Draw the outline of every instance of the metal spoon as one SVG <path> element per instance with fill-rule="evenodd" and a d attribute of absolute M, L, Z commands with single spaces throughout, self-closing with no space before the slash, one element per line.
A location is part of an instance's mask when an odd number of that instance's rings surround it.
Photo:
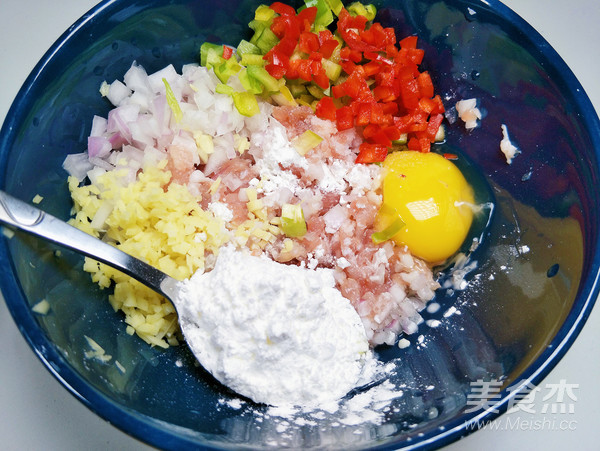
<path fill-rule="evenodd" d="M 65 247 L 113 267 L 132 277 L 150 288 L 166 297 L 174 306 L 179 316 L 179 322 L 184 336 L 186 336 L 186 326 L 190 322 L 181 317 L 181 306 L 178 310 L 176 295 L 183 283 L 178 281 L 159 270 L 136 258 L 78 229 L 55 217 L 35 207 L 17 199 L 0 190 L 0 222 L 51 242 Z M 190 346 L 197 357 L 199 353 Z"/>

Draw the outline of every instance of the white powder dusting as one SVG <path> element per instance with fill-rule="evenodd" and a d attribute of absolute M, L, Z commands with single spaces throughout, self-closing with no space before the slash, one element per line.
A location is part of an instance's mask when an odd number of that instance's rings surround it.
<path fill-rule="evenodd" d="M 322 169 L 323 175 L 319 182 L 319 188 L 325 192 L 331 192 L 342 193 L 346 190 L 347 184 L 343 177 L 347 172 L 347 163 L 336 159 L 333 163 L 329 164 L 322 163 Z"/>
<path fill-rule="evenodd" d="M 261 181 L 259 192 L 269 195 L 281 189 L 286 189 L 296 194 L 302 190 L 299 177 L 291 169 L 300 168 L 317 177 L 319 190 L 325 193 L 344 194 L 350 190 L 360 195 L 373 189 L 375 183 L 380 183 L 381 168 L 376 165 L 357 165 L 352 162 L 336 159 L 325 161 L 312 161 L 299 154 L 293 146 L 287 136 L 286 128 L 275 119 L 270 117 L 266 126 L 253 134 L 250 152 L 254 157 Z"/>
<path fill-rule="evenodd" d="M 339 422 L 345 425 L 357 425 L 364 422 L 377 423 L 382 419 L 387 411 L 386 407 L 389 406 L 389 401 L 402 396 L 404 392 L 396 389 L 394 385 L 388 381 L 385 381 L 380 384 L 365 392 L 358 394 L 346 402 L 342 410 Z"/>
<path fill-rule="evenodd" d="M 197 273 L 184 283 L 183 289 L 178 293 L 177 307 L 186 339 L 204 368 L 218 380 L 238 393 L 258 402 L 278 406 L 313 406 L 336 401 L 355 387 L 364 371 L 365 363 L 372 358 L 365 331 L 360 318 L 347 299 L 336 289 L 332 270 L 320 268 L 313 270 L 277 263 L 265 257 L 256 257 L 237 251 L 230 245 L 220 250 L 214 269 L 207 273 Z"/>
<path fill-rule="evenodd" d="M 288 139 L 285 127 L 274 118 L 270 118 L 267 126 L 263 131 L 254 133 L 252 137 L 251 147 L 250 151 L 255 159 L 257 168 L 263 183 L 261 189 L 265 194 L 269 194 L 281 188 L 286 188 L 294 192 L 298 189 L 298 179 L 291 171 L 282 171 L 282 168 L 288 169 L 294 166 L 301 168 L 307 168 L 307 160 L 297 152 Z"/>
<path fill-rule="evenodd" d="M 350 186 L 360 194 L 370 190 L 376 183 L 379 183 L 378 179 L 381 174 L 380 168 L 376 165 L 361 165 L 353 164 L 347 169 L 349 169 L 344 177 L 348 182 Z"/>
<path fill-rule="evenodd" d="M 378 181 L 381 171 L 380 167 L 376 165 L 358 165 L 348 161 L 339 160 L 335 160 L 327 163 L 321 163 L 321 170 L 322 174 L 319 183 L 319 188 L 324 192 L 333 192 L 339 194 L 345 193 L 349 188 L 360 195 L 372 189 Z"/>
<path fill-rule="evenodd" d="M 214 214 L 214 216 L 222 219 L 226 222 L 231 221 L 233 217 L 233 213 L 231 209 L 225 203 L 219 202 L 213 202 L 208 205 L 208 209 Z"/>
<path fill-rule="evenodd" d="M 219 402 L 223 404 L 225 404 L 231 408 L 237 410 L 241 409 L 245 404 L 245 402 L 239 399 L 236 398 L 227 400 L 223 399 L 222 398 Z"/>
<path fill-rule="evenodd" d="M 457 307 L 451 306 L 443 313 L 444 318 L 447 318 L 455 314 L 460 314 L 460 311 L 455 308 Z"/>
<path fill-rule="evenodd" d="M 441 324 L 441 322 L 439 320 L 431 319 L 425 322 L 428 327 L 435 328 L 440 326 Z"/>
<path fill-rule="evenodd" d="M 404 395 L 405 384 L 398 385 L 391 381 L 397 377 L 395 363 L 382 364 L 373 360 L 368 366 L 375 373 L 366 372 L 370 378 L 370 385 L 362 387 L 341 400 L 329 402 L 313 408 L 285 407 L 264 407 L 244 404 L 241 411 L 224 399 L 220 399 L 216 407 L 219 412 L 224 406 L 235 409 L 223 424 L 226 430 L 233 431 L 246 437 L 250 435 L 271 449 L 301 449 L 307 438 L 319 444 L 319 449 L 339 448 L 340 438 L 344 437 L 356 445 L 363 441 L 369 441 L 374 427 L 384 432 L 390 415 L 398 414 L 400 400 Z M 396 431 L 390 430 L 389 435 Z"/>

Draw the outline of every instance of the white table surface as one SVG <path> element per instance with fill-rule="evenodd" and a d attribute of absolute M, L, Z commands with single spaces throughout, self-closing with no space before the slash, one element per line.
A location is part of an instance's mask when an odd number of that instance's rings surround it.
<path fill-rule="evenodd" d="M 118 430 L 92 413 L 63 388 L 46 370 L 28 346 L 16 327 L 4 303 L 0 301 L 0 427 L 0 450 L 146 450 L 150 448 Z M 546 415 L 541 413 L 525 418 L 543 426 L 537 428 L 523 424 L 498 430 L 481 430 L 447 447 L 448 451 L 491 450 L 568 449 L 576 445 L 578 451 L 600 449 L 598 442 L 597 407 L 600 402 L 600 385 L 597 380 L 600 369 L 600 308 L 596 307 L 576 343 L 539 387 L 565 380 L 569 384 L 578 384 L 573 414 Z M 70 25 L 95 4 L 96 0 L 1 0 L 0 8 L 0 123 L 3 119 L 20 86 L 36 63 L 49 47 Z M 600 37 L 600 0 L 504 0 L 506 4 L 533 25 L 559 53 L 575 73 L 598 111 L 600 111 L 600 52 L 597 48 Z M 555 420 L 555 425 L 549 425 L 549 420 Z"/>

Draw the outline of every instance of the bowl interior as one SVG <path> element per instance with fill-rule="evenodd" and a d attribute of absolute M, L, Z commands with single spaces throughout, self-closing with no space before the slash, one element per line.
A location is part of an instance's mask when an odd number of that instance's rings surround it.
<path fill-rule="evenodd" d="M 107 291 L 99 290 L 81 269 L 82 257 L 19 233 L 0 242 L 1 284 L 8 306 L 26 338 L 47 365 L 86 404 L 120 428 L 156 446 L 170 448 L 192 443 L 224 447 L 241 444 L 266 445 L 272 440 L 285 445 L 349 447 L 419 445 L 438 435 L 438 445 L 465 432 L 464 424 L 482 412 L 465 413 L 470 383 L 482 378 L 503 379 L 506 386 L 528 378 L 535 383 L 551 369 L 581 326 L 598 292 L 593 286 L 598 270 L 598 118 L 577 81 L 553 50 L 526 24 L 498 2 L 448 0 L 437 2 L 415 0 L 379 2 L 379 19 L 386 26 L 394 26 L 398 36 L 417 34 L 426 53 L 423 67 L 429 70 L 448 107 L 463 98 L 478 97 L 485 115 L 479 127 L 468 133 L 460 122 L 448 125 L 442 151 L 463 155 L 462 169 L 475 183 L 480 201 L 495 205 L 477 218 L 477 225 L 470 238 L 479 240 L 477 248 L 464 247 L 476 268 L 466 274 L 467 289 L 442 288 L 434 301 L 442 308 L 423 315 L 437 327 L 421 326 L 408 348 L 378 347 L 381 359 L 396 362 L 395 380 L 406 385 L 382 424 L 337 425 L 336 414 L 326 415 L 318 425 L 298 427 L 285 438 L 278 431 L 278 422 L 258 406 L 226 403 L 236 398 L 196 365 L 186 346 L 157 350 L 126 334 L 123 318 L 109 307 Z M 7 117 L 0 139 L 0 187 L 26 201 L 41 194 L 43 210 L 67 220 L 71 204 L 62 163 L 67 154 L 84 151 L 93 115 L 105 116 L 110 107 L 97 91 L 102 81 L 120 79 L 135 60 L 150 73 L 172 63 L 179 72 L 183 64 L 197 62 L 199 45 L 206 40 L 234 44 L 247 37 L 247 24 L 259 2 L 230 0 L 216 3 L 190 1 L 122 1 L 102 2 L 56 43 L 25 83 Z M 501 124 L 505 124 L 521 152 L 509 166 L 500 152 Z M 87 336 L 99 343 L 124 369 L 86 358 Z M 37 316 L 29 308 L 44 298 L 52 305 L 49 315 Z M 448 268 L 441 271 L 442 282 L 450 279 Z M 500 407 L 509 394 L 504 390 Z"/>

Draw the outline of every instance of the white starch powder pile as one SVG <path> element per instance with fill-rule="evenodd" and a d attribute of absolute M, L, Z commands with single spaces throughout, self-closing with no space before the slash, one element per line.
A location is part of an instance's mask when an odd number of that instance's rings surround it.
<path fill-rule="evenodd" d="M 238 393 L 257 402 L 277 406 L 314 406 L 338 400 L 355 387 L 361 375 L 366 360 L 372 358 L 362 321 L 347 299 L 336 289 L 332 270 L 319 268 L 315 270 L 277 263 L 265 257 L 255 257 L 227 246 L 220 249 L 213 271 L 197 274 L 186 281 L 178 296 L 179 321 L 191 321 L 185 327 L 186 339 L 202 365 L 218 380 Z"/>

